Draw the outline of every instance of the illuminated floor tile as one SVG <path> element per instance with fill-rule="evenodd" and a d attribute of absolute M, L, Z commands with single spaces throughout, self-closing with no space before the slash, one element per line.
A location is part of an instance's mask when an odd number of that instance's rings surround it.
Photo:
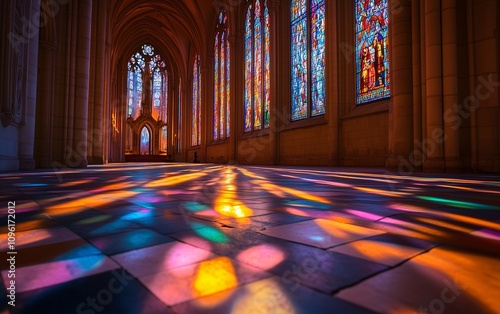
<path fill-rule="evenodd" d="M 500 287 L 498 250 L 500 239 L 500 183 L 496 175 L 475 175 L 391 174 L 382 169 L 347 169 L 320 167 L 265 167 L 169 163 L 163 164 L 113 164 L 77 169 L 0 174 L 1 202 L 16 200 L 16 238 L 18 285 L 16 310 L 22 313 L 105 313 L 275 313 L 415 313 L 421 311 L 445 313 L 492 313 L 499 308 Z M 0 288 L 0 312 L 6 312 L 8 260 L 0 260 L 3 284 Z M 0 224 L 0 250 L 7 251 L 6 222 Z M 92 308 L 85 302 L 95 299 L 104 307 Z"/>
<path fill-rule="evenodd" d="M 57 284 L 67 282 L 79 278 L 119 268 L 117 264 L 109 258 L 103 255 L 92 255 L 73 259 L 41 264 L 19 268 L 16 271 L 16 292 L 20 293 L 23 292 L 50 286 Z M 2 275 L 4 282 L 8 282 L 8 271 L 2 271 Z"/>
<path fill-rule="evenodd" d="M 15 247 L 18 249 L 50 244 L 55 243 L 71 240 L 79 239 L 80 237 L 68 229 L 64 227 L 54 227 L 56 228 L 38 229 L 20 232 L 16 233 L 15 243 Z M 2 234 L 0 237 L 0 251 L 8 251 L 8 234 Z"/>
<path fill-rule="evenodd" d="M 422 252 L 421 249 L 414 248 L 392 243 L 381 242 L 373 240 L 359 240 L 330 249 L 330 251 L 336 252 L 375 262 L 389 266 L 394 266 Z"/>
<path fill-rule="evenodd" d="M 121 269 L 116 269 L 94 275 L 51 286 L 17 294 L 15 313 L 109 313 L 132 314 L 142 313 L 155 314 L 167 314 L 174 313 L 153 295 L 140 283 Z"/>
<path fill-rule="evenodd" d="M 229 297 L 236 286 L 268 277 L 271 275 L 257 269 L 237 262 L 224 257 L 216 257 L 214 259 L 195 264 L 176 268 L 150 275 L 138 278 L 148 289 L 167 305 L 173 305 L 214 293 L 221 292 L 224 298 Z M 207 265 L 203 263 L 212 263 Z"/>
<path fill-rule="evenodd" d="M 73 240 L 60 242 L 43 245 L 32 246 L 17 250 L 16 256 L 19 256 L 16 261 L 16 267 L 22 267 L 51 262 L 67 260 L 88 256 L 97 255 L 102 255 L 102 252 L 86 241 L 82 239 L 75 239 Z M 9 269 L 9 262 L 5 259 L 0 259 L 0 266 L 2 270 Z M 29 256 L 29 258 L 25 258 L 25 256 Z"/>
<path fill-rule="evenodd" d="M 500 290 L 500 275 L 498 271 L 500 262 L 496 257 L 462 251 L 457 251 L 451 248 L 440 247 L 418 256 L 395 269 L 385 272 L 340 292 L 336 296 L 345 300 L 385 313 L 406 312 L 417 309 L 423 312 L 462 313 L 493 313 L 497 311 L 500 305 L 498 297 Z"/>
<path fill-rule="evenodd" d="M 89 240 L 92 244 L 108 255 L 135 250 L 168 242 L 174 241 L 172 239 L 149 230 L 145 229 L 138 229 L 138 230 L 121 233 L 98 238 L 93 238 Z"/>
<path fill-rule="evenodd" d="M 228 296 L 223 292 L 192 301 L 174 306 L 173 309 L 178 313 L 237 313 L 241 314 L 260 313 L 274 313 L 278 314 L 301 313 L 343 313 L 364 314 L 375 313 L 371 311 L 345 301 L 319 293 L 306 287 L 302 287 L 295 289 L 291 286 L 285 283 L 278 277 L 272 277 L 241 286 Z"/>
<path fill-rule="evenodd" d="M 125 268 L 128 272 L 137 277 L 143 276 L 165 271 L 170 269 L 197 263 L 207 259 L 213 258 L 216 256 L 210 252 L 181 242 L 176 241 L 168 243 L 115 255 L 112 256 L 113 259 Z M 145 268 L 144 265 L 151 265 Z"/>
<path fill-rule="evenodd" d="M 261 232 L 268 235 L 299 243 L 305 244 L 322 248 L 327 248 L 342 244 L 363 238 L 384 233 L 383 231 L 372 229 L 320 219 L 316 219 L 270 228 Z"/>

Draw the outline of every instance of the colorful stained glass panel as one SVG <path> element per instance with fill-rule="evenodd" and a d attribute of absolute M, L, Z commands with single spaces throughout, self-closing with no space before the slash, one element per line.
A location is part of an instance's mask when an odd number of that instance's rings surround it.
<path fill-rule="evenodd" d="M 390 85 L 388 53 L 389 53 L 388 32 L 388 0 L 355 0 L 355 11 L 356 25 L 355 29 L 356 35 L 355 41 L 356 45 L 356 80 L 357 104 L 362 104 L 390 97 Z"/>

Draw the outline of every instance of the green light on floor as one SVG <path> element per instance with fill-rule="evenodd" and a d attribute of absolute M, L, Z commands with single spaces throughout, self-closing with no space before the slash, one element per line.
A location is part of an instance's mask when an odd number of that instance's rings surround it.
<path fill-rule="evenodd" d="M 220 243 L 224 244 L 229 242 L 229 240 L 227 236 L 222 232 L 221 231 L 214 227 L 208 226 L 200 228 L 197 225 L 197 223 L 192 223 L 195 232 L 202 237 L 206 239 L 216 243 Z"/>
<path fill-rule="evenodd" d="M 182 204 L 183 207 L 187 209 L 194 212 L 202 211 L 210 209 L 207 205 L 201 203 L 195 202 L 186 202 Z"/>
<path fill-rule="evenodd" d="M 475 209 L 494 210 L 498 210 L 499 208 L 494 206 L 481 204 L 470 202 L 460 201 L 441 198 L 425 196 L 417 196 L 417 198 L 428 201 L 436 203 L 442 204 L 453 207 L 469 209 Z"/>

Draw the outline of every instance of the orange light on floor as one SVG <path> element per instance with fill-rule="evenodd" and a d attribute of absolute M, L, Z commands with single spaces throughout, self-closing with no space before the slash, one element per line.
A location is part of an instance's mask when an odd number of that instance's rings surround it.
<path fill-rule="evenodd" d="M 114 192 L 105 193 L 94 195 L 89 196 L 79 199 L 77 199 L 50 206 L 46 208 L 48 215 L 65 215 L 78 212 L 85 210 L 85 206 L 97 208 L 104 205 L 120 200 L 126 199 L 136 195 L 139 192 L 125 191 L 112 191 Z"/>
<path fill-rule="evenodd" d="M 233 313 L 244 314 L 263 313 L 286 314 L 292 314 L 296 313 L 291 296 L 288 295 L 289 287 L 285 286 L 276 278 L 267 279 L 258 281 L 245 286 L 245 290 L 243 292 L 235 302 L 230 312 Z"/>
<path fill-rule="evenodd" d="M 266 190 L 270 193 L 275 195 L 279 197 L 285 197 L 286 194 L 292 195 L 298 197 L 302 199 L 313 201 L 325 204 L 332 204 L 328 199 L 298 190 L 296 189 L 285 187 L 271 183 L 266 180 L 262 180 L 263 178 L 248 170 L 240 168 L 239 170 L 246 176 L 252 178 L 257 179 L 251 182 L 258 185 Z"/>
<path fill-rule="evenodd" d="M 74 186 L 86 184 L 95 181 L 91 179 L 85 179 L 87 180 L 69 181 L 71 182 L 62 183 L 57 186 L 61 187 L 72 187 Z"/>
<path fill-rule="evenodd" d="M 205 172 L 199 172 L 197 173 L 191 173 L 168 177 L 156 180 L 148 183 L 143 186 L 149 188 L 157 187 L 170 186 L 194 180 L 204 176 L 208 174 Z"/>
<path fill-rule="evenodd" d="M 224 193 L 215 200 L 214 208 L 217 212 L 223 215 L 236 218 L 242 218 L 247 217 L 252 215 L 253 211 L 240 201 L 234 199 L 230 196 Z"/>
<path fill-rule="evenodd" d="M 226 257 L 219 257 L 207 261 L 201 262 L 198 268 L 196 276 L 193 285 L 193 294 L 197 297 L 201 297 L 206 296 L 227 290 L 236 287 L 238 284 L 233 265 L 230 259 Z"/>

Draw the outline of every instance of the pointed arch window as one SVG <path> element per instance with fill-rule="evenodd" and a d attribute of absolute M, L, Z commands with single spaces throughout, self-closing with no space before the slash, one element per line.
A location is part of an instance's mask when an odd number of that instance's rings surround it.
<path fill-rule="evenodd" d="M 126 87 L 127 91 L 127 123 L 129 126 L 125 131 L 125 140 L 126 154 L 142 154 L 141 142 L 146 133 L 140 133 L 144 130 L 139 129 L 142 119 L 155 120 L 149 122 L 148 133 L 150 144 L 149 154 L 167 154 L 167 148 L 168 94 L 168 73 L 166 68 L 166 64 L 159 54 L 155 52 L 154 46 L 147 44 L 143 44 L 129 59 L 127 65 Z"/>
<path fill-rule="evenodd" d="M 150 93 L 152 101 L 152 110 L 151 115 L 156 120 L 166 122 L 167 118 L 168 81 L 168 77 L 165 63 L 159 55 L 155 53 L 154 47 L 145 43 L 141 50 L 132 55 L 128 63 L 127 85 L 128 89 L 128 117 L 132 117 L 135 120 L 141 115 L 144 92 Z M 149 72 L 151 76 L 151 86 L 150 91 L 143 91 L 143 82 L 146 64 L 149 68 Z M 146 87 L 150 86 L 148 81 Z"/>
<path fill-rule="evenodd" d="M 321 115 L 325 113 L 325 0 L 291 0 L 291 92 L 292 96 L 291 113 L 291 120 L 295 121 Z"/>
<path fill-rule="evenodd" d="M 355 14 L 356 24 L 355 28 L 356 62 L 356 96 L 357 104 L 362 104 L 390 97 L 390 84 L 389 69 L 388 46 L 388 27 L 389 23 L 388 14 L 388 0 L 375 0 L 371 1 L 363 0 L 355 0 Z"/>
<path fill-rule="evenodd" d="M 267 0 L 249 0 L 245 18 L 245 35 L 244 39 L 245 45 L 245 73 L 244 108 L 244 131 L 249 132 L 258 130 L 269 127 L 270 84 L 270 56 L 269 52 L 270 42 L 270 33 L 269 29 L 270 25 L 269 13 L 267 5 Z"/>
<path fill-rule="evenodd" d="M 200 127 L 201 117 L 201 84 L 200 61 L 200 56 L 196 55 L 194 62 L 193 69 L 192 94 L 192 135 L 191 146 L 197 146 L 201 144 L 201 131 Z"/>
<path fill-rule="evenodd" d="M 218 18 L 215 37 L 214 54 L 214 98 L 213 131 L 213 139 L 215 140 L 224 139 L 230 136 L 230 45 L 228 35 L 229 35 L 227 14 L 225 11 L 221 11 Z"/>

